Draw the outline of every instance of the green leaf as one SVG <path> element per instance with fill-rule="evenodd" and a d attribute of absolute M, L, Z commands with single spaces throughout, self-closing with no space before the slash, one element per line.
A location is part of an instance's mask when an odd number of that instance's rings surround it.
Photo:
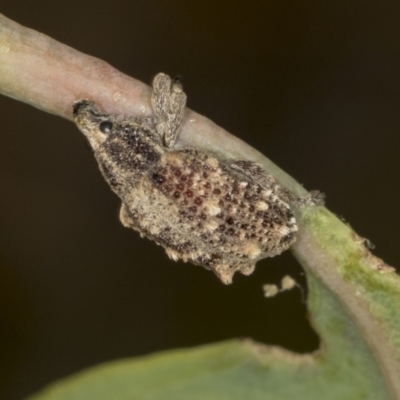
<path fill-rule="evenodd" d="M 150 400 L 205 399 L 243 400 L 288 399 L 399 399 L 400 309 L 400 292 L 399 277 L 380 260 L 372 256 L 352 230 L 323 208 L 304 210 L 300 216 L 302 231 L 294 252 L 308 272 L 310 320 L 322 339 L 322 348 L 312 355 L 298 355 L 275 347 L 265 346 L 248 340 L 240 341 L 236 340 L 185 350 L 176 350 L 130 360 L 123 360 L 98 366 L 51 385 L 40 393 L 29 399 L 34 400 L 94 400 L 111 399 L 115 400 L 142 399 Z"/>

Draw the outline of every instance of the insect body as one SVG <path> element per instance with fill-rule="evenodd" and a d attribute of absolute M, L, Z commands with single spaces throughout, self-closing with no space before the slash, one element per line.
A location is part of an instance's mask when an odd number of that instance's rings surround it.
<path fill-rule="evenodd" d="M 172 81 L 169 76 L 159 73 L 153 81 L 152 105 L 157 118 L 140 118 L 132 116 L 112 115 L 102 113 L 95 103 L 85 100 L 76 101 L 73 106 L 75 123 L 88 139 L 104 176 L 113 190 L 122 200 L 120 219 L 125 226 L 133 229 L 164 247 L 169 257 L 175 260 L 189 261 L 211 270 L 225 283 L 230 283 L 236 270 L 247 275 L 253 271 L 258 260 L 280 254 L 294 242 L 298 228 L 291 207 L 297 200 L 257 164 L 250 161 L 240 160 L 224 160 L 215 153 L 189 148 L 175 148 L 174 144 L 183 118 L 186 97 L 179 82 Z"/>

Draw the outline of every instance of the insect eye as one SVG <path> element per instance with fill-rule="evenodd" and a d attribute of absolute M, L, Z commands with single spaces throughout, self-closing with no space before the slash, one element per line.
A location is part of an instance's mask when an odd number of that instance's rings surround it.
<path fill-rule="evenodd" d="M 173 82 L 178 84 L 182 84 L 182 79 L 181 75 L 177 75 L 173 78 Z"/>
<path fill-rule="evenodd" d="M 110 133 L 112 129 L 113 125 L 112 122 L 108 121 L 104 121 L 100 123 L 99 127 L 100 131 L 106 134 Z"/>

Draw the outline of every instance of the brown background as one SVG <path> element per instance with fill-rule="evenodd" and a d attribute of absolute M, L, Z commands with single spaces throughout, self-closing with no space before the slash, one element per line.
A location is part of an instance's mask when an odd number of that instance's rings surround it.
<path fill-rule="evenodd" d="M 182 75 L 190 106 L 257 148 L 310 189 L 320 189 L 328 195 L 328 207 L 376 245 L 376 253 L 392 265 L 400 265 L 399 225 L 400 121 L 400 2 L 392 0 L 282 1 L 167 1 L 1 0 L 0 13 L 89 54 L 102 58 L 129 75 L 149 83 L 158 71 Z M 301 352 L 317 349 L 318 339 L 306 320 L 306 311 L 298 289 L 266 301 L 260 286 L 290 273 L 304 283 L 301 269 L 289 253 L 260 263 L 251 277 L 236 276 L 233 286 L 225 287 L 209 272 L 195 266 L 169 261 L 161 248 L 122 227 L 117 218 L 119 201 L 104 182 L 80 132 L 71 123 L 5 97 L 0 97 L 1 128 L 0 133 L 0 398 L 17 400 L 54 380 L 100 362 L 167 349 L 190 346 L 244 336 Z"/>

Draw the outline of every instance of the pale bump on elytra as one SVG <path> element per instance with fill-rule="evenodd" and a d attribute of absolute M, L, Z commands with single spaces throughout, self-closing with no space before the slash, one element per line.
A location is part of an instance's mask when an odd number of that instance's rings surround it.
<path fill-rule="evenodd" d="M 227 160 L 212 152 L 189 148 L 176 148 L 175 143 L 185 116 L 186 97 L 179 79 L 173 79 L 161 72 L 154 77 L 151 99 L 154 115 L 149 117 L 104 114 L 91 100 L 77 100 L 73 106 L 74 120 L 79 128 L 89 140 L 102 173 L 112 189 L 122 200 L 120 219 L 124 226 L 131 228 L 165 248 L 167 255 L 173 260 L 189 261 L 213 271 L 225 284 L 231 283 L 233 275 L 237 272 L 247 275 L 253 271 L 258 260 L 280 254 L 296 240 L 297 225 L 292 206 L 298 199 L 273 179 L 260 165 L 248 160 Z M 115 92 L 114 101 L 120 101 L 120 92 Z M 309 200 L 297 203 L 308 205 Z"/>
<path fill-rule="evenodd" d="M 268 210 L 269 206 L 266 202 L 262 201 L 257 201 L 256 204 L 256 208 L 259 210 L 264 211 Z"/>

